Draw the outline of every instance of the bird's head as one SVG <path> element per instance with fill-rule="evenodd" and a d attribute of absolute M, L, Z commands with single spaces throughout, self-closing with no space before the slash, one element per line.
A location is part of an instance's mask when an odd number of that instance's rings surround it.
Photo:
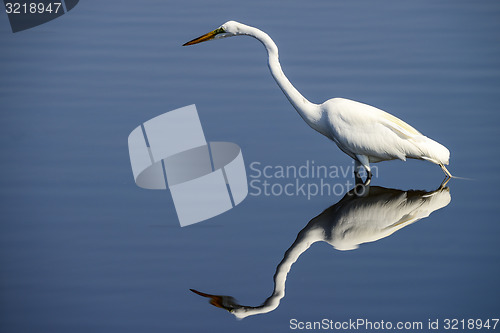
<path fill-rule="evenodd" d="M 186 46 L 195 44 L 214 39 L 219 39 L 244 34 L 241 29 L 244 25 L 235 21 L 228 21 L 222 25 L 218 28 L 212 31 L 190 41 L 182 45 Z"/>

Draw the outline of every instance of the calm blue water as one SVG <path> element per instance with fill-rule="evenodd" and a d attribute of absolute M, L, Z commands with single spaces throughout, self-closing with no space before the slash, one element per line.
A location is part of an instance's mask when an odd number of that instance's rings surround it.
<path fill-rule="evenodd" d="M 498 209 L 500 179 L 498 169 L 500 82 L 500 4 L 496 1 L 348 1 L 283 2 L 255 1 L 245 3 L 194 1 L 159 1 L 81 2 L 68 14 L 37 28 L 12 34 L 5 13 L 0 14 L 0 119 L 2 126 L 0 133 L 0 328 L 2 332 L 267 332 L 290 331 L 289 320 L 318 321 L 325 318 L 341 322 L 363 318 L 373 321 L 421 321 L 426 328 L 428 320 L 495 318 L 500 317 L 500 257 Z M 320 102 L 333 97 L 344 97 L 374 105 L 396 115 L 448 147 L 452 154 L 450 172 L 473 180 L 454 179 L 448 183 L 450 202 L 445 204 L 447 191 L 438 203 L 412 190 L 432 191 L 439 188 L 443 175 L 438 166 L 418 161 L 380 163 L 373 184 L 390 190 L 381 190 L 385 196 L 365 199 L 351 207 L 342 200 L 353 177 L 330 179 L 331 184 L 342 184 L 339 193 L 311 196 L 250 196 L 235 209 L 195 226 L 180 228 L 169 191 L 144 191 L 135 185 L 130 167 L 127 144 L 128 134 L 138 125 L 162 113 L 195 103 L 207 138 L 212 141 L 231 141 L 241 146 L 249 175 L 255 175 L 249 164 L 299 166 L 307 163 L 348 168 L 353 164 L 336 146 L 307 127 L 289 104 L 267 71 L 265 49 L 255 40 L 241 37 L 181 48 L 183 43 L 215 28 L 231 18 L 267 31 L 279 46 L 283 69 L 295 86 L 312 101 Z M 418 204 L 399 217 L 423 219 L 351 251 L 340 251 L 320 240 L 301 254 L 286 277 L 286 294 L 274 311 L 237 320 L 231 313 L 215 308 L 189 288 L 212 294 L 234 296 L 242 305 L 259 306 L 274 292 L 273 275 L 288 250 L 309 221 L 335 203 L 347 221 L 360 221 L 362 212 L 383 224 L 407 206 L 397 205 L 402 196 L 414 197 Z M 326 215 L 326 232 L 338 226 L 342 236 L 364 228 L 355 224 L 343 230 L 338 215 Z M 273 179 L 272 183 L 285 184 L 296 179 Z"/>

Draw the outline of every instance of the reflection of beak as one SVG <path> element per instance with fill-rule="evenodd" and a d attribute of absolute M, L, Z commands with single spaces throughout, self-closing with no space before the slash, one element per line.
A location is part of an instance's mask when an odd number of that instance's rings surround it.
<path fill-rule="evenodd" d="M 210 299 L 210 304 L 211 304 L 219 308 L 225 309 L 226 310 L 230 312 L 234 309 L 236 304 L 234 299 L 230 296 L 215 295 L 207 294 L 193 289 L 189 289 L 193 292 L 203 297 L 206 297 Z"/>
<path fill-rule="evenodd" d="M 220 308 L 224 308 L 224 306 L 222 304 L 222 297 L 220 296 L 208 294 L 192 289 L 189 289 L 193 292 L 201 296 L 205 297 L 210 298 L 210 304 Z"/>
<path fill-rule="evenodd" d="M 213 39 L 214 39 L 217 34 L 223 33 L 225 32 L 223 28 L 219 28 L 215 30 L 203 35 L 188 42 L 182 45 L 185 46 L 196 44 Z"/>

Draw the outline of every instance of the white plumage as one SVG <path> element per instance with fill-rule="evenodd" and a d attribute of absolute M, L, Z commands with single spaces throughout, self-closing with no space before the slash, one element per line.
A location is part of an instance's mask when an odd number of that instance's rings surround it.
<path fill-rule="evenodd" d="M 448 164 L 450 154 L 447 148 L 423 135 L 411 126 L 387 112 L 365 104 L 342 98 L 334 98 L 322 104 L 321 107 L 326 116 L 325 125 L 321 133 L 336 142 L 340 149 L 356 160 L 356 155 L 367 156 L 371 163 L 395 159 L 407 160 L 405 158 L 425 159 L 437 164 Z"/>
<path fill-rule="evenodd" d="M 450 152 L 446 147 L 425 136 L 408 124 L 387 112 L 365 104 L 342 98 L 333 98 L 321 104 L 312 103 L 302 96 L 286 77 L 280 66 L 277 46 L 267 34 L 256 28 L 233 21 L 229 21 L 213 31 L 184 44 L 190 45 L 213 39 L 242 35 L 246 35 L 256 38 L 265 46 L 268 54 L 268 64 L 272 75 L 283 92 L 300 115 L 309 126 L 335 142 L 340 149 L 355 160 L 356 164 L 355 174 L 358 178 L 360 168 L 364 167 L 368 173 L 368 180 L 371 176 L 370 163 L 396 159 L 405 160 L 409 158 L 424 160 L 440 165 L 447 177 L 453 177 L 444 165 L 449 165 Z"/>

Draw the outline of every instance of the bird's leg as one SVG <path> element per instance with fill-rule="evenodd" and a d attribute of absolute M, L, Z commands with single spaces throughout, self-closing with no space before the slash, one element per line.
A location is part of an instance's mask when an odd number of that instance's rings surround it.
<path fill-rule="evenodd" d="M 360 175 L 360 171 L 363 166 L 358 160 L 355 160 L 355 170 L 354 168 L 355 184 L 354 193 L 359 197 L 363 197 L 368 195 L 370 186 L 370 183 L 372 175 L 370 171 L 367 172 L 367 176 L 365 182 Z"/>
<path fill-rule="evenodd" d="M 439 165 L 447 177 L 452 178 L 454 177 L 452 175 L 443 164 L 439 164 Z"/>
<path fill-rule="evenodd" d="M 439 191 L 446 187 L 447 183 L 449 182 L 451 178 L 447 176 L 446 176 L 439 187 L 438 190 L 435 191 Z"/>
<path fill-rule="evenodd" d="M 369 194 L 370 186 L 370 179 L 368 178 L 363 182 L 361 178 L 359 178 L 359 182 L 357 179 L 354 189 L 354 194 L 358 197 L 365 197 Z"/>
<path fill-rule="evenodd" d="M 360 165 L 363 166 L 367 173 L 367 176 L 365 184 L 367 185 L 370 183 L 372 176 L 371 169 L 369 164 L 369 160 L 367 156 L 365 155 L 356 155 L 357 160 L 356 161 L 356 166 Z"/>
<path fill-rule="evenodd" d="M 358 184 L 362 184 L 363 182 L 362 178 L 361 178 L 360 174 L 359 174 L 362 167 L 361 163 L 357 160 L 355 160 L 354 175 L 355 179 L 355 183 Z"/>
<path fill-rule="evenodd" d="M 371 171 L 368 171 L 368 174 L 366 179 L 364 185 L 367 186 L 369 185 L 371 181 L 372 175 Z"/>

